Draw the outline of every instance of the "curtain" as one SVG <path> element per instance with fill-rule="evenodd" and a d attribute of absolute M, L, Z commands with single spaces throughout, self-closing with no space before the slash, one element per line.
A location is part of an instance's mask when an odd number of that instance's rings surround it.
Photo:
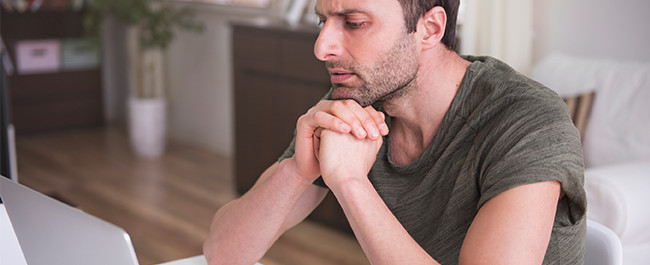
<path fill-rule="evenodd" d="M 528 74 L 532 65 L 533 43 L 533 0 L 461 0 L 461 7 L 459 32 L 460 42 L 460 53 L 471 55 L 488 55 L 502 60 L 523 74 Z"/>

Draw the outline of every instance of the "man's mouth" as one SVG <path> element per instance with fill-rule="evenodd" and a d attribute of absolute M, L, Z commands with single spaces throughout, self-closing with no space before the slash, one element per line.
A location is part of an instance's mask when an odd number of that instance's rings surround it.
<path fill-rule="evenodd" d="M 344 83 L 355 75 L 353 72 L 346 71 L 342 70 L 335 69 L 331 70 L 328 71 L 330 71 L 330 75 L 331 83 L 333 84 L 340 83 Z"/>

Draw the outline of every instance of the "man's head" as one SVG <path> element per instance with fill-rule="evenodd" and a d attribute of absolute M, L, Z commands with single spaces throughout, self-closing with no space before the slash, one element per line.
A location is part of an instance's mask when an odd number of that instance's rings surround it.
<path fill-rule="evenodd" d="M 447 21 L 446 12 L 442 6 L 436 6 L 429 8 L 429 4 L 412 3 L 405 0 L 318 0 L 316 11 L 321 20 L 322 29 L 315 45 L 314 51 L 317 58 L 325 62 L 330 73 L 333 88 L 332 98 L 337 99 L 353 99 L 363 106 L 379 101 L 395 98 L 416 87 L 416 81 L 420 66 L 422 52 L 435 47 L 439 50 L 448 50 L 448 44 L 443 43 Z M 415 22 L 408 22 L 415 17 Z"/>

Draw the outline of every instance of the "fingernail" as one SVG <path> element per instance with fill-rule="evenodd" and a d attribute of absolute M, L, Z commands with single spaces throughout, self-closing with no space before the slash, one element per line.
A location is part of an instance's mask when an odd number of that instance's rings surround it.
<path fill-rule="evenodd" d="M 381 124 L 379 127 L 379 128 L 382 133 L 383 134 L 387 134 L 389 130 L 386 124 Z"/>
<path fill-rule="evenodd" d="M 379 137 L 379 132 L 375 129 L 374 128 L 370 130 L 369 133 L 371 138 L 375 139 Z"/>
<path fill-rule="evenodd" d="M 364 129 L 363 128 L 359 128 L 358 127 L 357 132 L 360 137 L 365 137 L 366 135 L 366 133 Z"/>

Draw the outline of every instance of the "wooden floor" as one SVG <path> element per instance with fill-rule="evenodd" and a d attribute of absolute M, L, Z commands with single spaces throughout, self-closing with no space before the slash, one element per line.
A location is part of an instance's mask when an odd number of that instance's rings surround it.
<path fill-rule="evenodd" d="M 43 134 L 19 135 L 16 139 L 19 182 L 82 209 L 87 212 L 124 228 L 131 236 L 140 265 L 154 264 L 201 254 L 201 245 L 206 236 L 212 215 L 221 206 L 236 197 L 232 177 L 233 173 L 231 160 L 198 148 L 176 143 L 170 143 L 167 152 L 162 158 L 153 160 L 138 159 L 132 154 L 124 130 L 117 128 L 93 128 Z M 269 251 L 261 261 L 265 265 L 318 264 L 369 264 L 357 242 L 349 235 L 306 221 L 286 233 Z"/>

